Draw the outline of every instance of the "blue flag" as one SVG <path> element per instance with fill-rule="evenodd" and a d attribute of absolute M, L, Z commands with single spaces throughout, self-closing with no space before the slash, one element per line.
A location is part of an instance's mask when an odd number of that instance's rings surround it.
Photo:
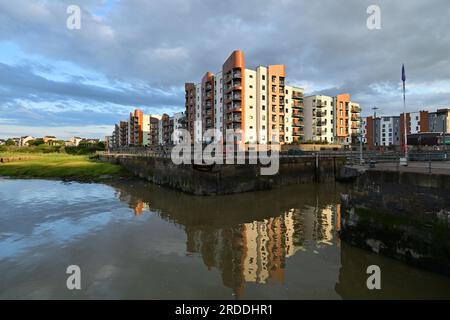
<path fill-rule="evenodd" d="M 402 81 L 405 82 L 406 78 L 404 64 L 402 66 Z"/>

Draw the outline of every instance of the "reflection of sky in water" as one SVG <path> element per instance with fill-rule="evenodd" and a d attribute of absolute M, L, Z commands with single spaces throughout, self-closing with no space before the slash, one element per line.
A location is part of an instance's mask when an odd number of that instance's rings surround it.
<path fill-rule="evenodd" d="M 0 201 L 3 205 L 0 209 L 0 259 L 11 258 L 30 251 L 35 247 L 52 244 L 62 246 L 71 241 L 75 241 L 85 235 L 94 233 L 112 222 L 128 220 L 133 213 L 126 203 L 122 203 L 117 199 L 115 191 L 112 187 L 100 184 L 67 183 L 41 180 L 0 180 Z M 60 195 L 63 188 L 63 196 Z"/>

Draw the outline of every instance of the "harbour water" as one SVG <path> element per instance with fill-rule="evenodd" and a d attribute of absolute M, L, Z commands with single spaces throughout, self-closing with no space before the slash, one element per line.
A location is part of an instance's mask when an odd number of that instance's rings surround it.
<path fill-rule="evenodd" d="M 350 246 L 339 239 L 340 194 L 345 188 L 335 183 L 288 186 L 280 189 L 221 196 L 197 197 L 162 188 L 140 180 L 124 180 L 106 184 L 69 182 L 33 179 L 0 179 L 0 299 L 91 299 L 289 299 L 395 299 L 450 298 L 450 278 L 412 267 L 397 261 Z M 381 290 L 369 290 L 366 285 L 367 276 L 366 270 L 369 265 L 378 265 L 381 270 Z M 81 290 L 68 290 L 66 267 L 77 264 L 81 270 Z"/>

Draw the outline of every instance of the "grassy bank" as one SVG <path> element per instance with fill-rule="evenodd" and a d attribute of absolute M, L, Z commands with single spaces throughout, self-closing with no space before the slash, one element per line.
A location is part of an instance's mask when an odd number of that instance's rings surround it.
<path fill-rule="evenodd" d="M 19 177 L 52 178 L 59 178 L 81 180 L 86 180 L 100 178 L 107 176 L 117 176 L 127 174 L 121 166 L 108 163 L 101 162 L 86 155 L 71 155 L 64 153 L 57 153 L 39 154 L 35 153 L 29 159 L 4 163 L 0 163 L 0 176 Z M 29 156 L 31 154 L 22 154 L 15 152 L 7 152 L 5 153 L 0 153 L 0 157 L 17 157 L 21 155 Z"/>

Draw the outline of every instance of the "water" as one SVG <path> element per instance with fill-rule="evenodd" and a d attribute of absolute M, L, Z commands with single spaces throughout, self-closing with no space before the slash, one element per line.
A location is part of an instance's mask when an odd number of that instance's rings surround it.
<path fill-rule="evenodd" d="M 333 184 L 291 186 L 277 190 L 213 197 L 195 197 L 158 187 L 142 181 L 126 181 L 109 184 L 68 183 L 59 181 L 0 179 L 0 299 L 30 298 L 35 299 L 141 298 L 150 299 L 306 299 L 450 298 L 450 278 L 411 267 L 399 262 L 346 245 L 337 237 L 340 186 Z M 81 268 L 81 290 L 70 291 L 66 287 L 66 267 L 73 264 Z M 375 264 L 381 267 L 382 274 L 380 291 L 368 291 L 366 267 Z"/>

